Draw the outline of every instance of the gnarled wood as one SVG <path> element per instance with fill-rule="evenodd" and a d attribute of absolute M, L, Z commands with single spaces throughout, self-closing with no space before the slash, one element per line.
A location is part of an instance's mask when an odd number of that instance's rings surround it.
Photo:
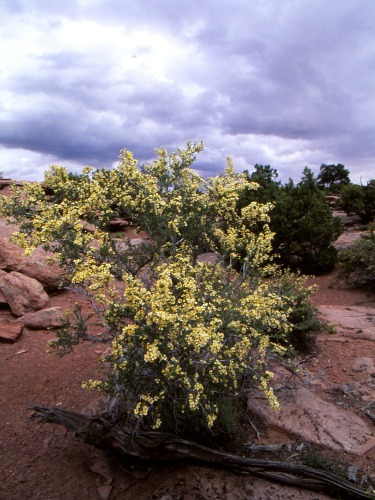
<path fill-rule="evenodd" d="M 119 452 L 125 459 L 141 462 L 154 462 L 161 463 L 180 462 L 192 463 L 224 469 L 240 474 L 250 474 L 270 480 L 314 490 L 324 491 L 334 495 L 340 494 L 340 498 L 369 498 L 364 490 L 341 478 L 332 474 L 300 465 L 296 465 L 279 462 L 251 459 L 215 450 L 190 441 L 181 439 L 174 435 L 155 431 L 134 433 L 120 423 L 115 423 L 104 416 L 89 417 L 78 413 L 58 408 L 51 408 L 34 405 L 32 418 L 38 418 L 45 422 L 53 423 L 64 426 L 75 434 L 78 439 L 102 449 Z"/>

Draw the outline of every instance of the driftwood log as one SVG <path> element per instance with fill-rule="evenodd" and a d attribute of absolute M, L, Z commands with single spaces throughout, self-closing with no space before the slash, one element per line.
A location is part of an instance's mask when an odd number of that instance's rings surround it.
<path fill-rule="evenodd" d="M 262 478 L 312 490 L 323 491 L 337 498 L 369 498 L 368 493 L 350 482 L 333 474 L 299 465 L 263 460 L 251 459 L 215 450 L 190 441 L 184 440 L 172 434 L 153 431 L 135 433 L 127 429 L 123 424 L 114 422 L 102 415 L 92 417 L 59 408 L 51 408 L 34 405 L 32 417 L 45 422 L 61 425 L 73 432 L 78 439 L 101 449 L 117 452 L 126 460 L 137 464 L 183 463 L 196 464 L 223 469 L 242 475 L 250 474 Z"/>

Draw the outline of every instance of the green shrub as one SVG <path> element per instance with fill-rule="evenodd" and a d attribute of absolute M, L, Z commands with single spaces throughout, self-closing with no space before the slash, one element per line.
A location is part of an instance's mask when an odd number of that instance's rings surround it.
<path fill-rule="evenodd" d="M 310 169 L 306 167 L 300 182 L 296 185 L 291 181 L 280 189 L 279 195 L 275 202 L 275 207 L 271 214 L 271 230 L 275 231 L 274 245 L 275 251 L 279 254 L 281 263 L 294 269 L 298 269 L 308 274 L 320 274 L 330 271 L 334 267 L 336 260 L 336 251 L 331 243 L 343 232 L 342 224 L 338 219 L 333 217 L 323 193 L 319 187 Z"/>
<path fill-rule="evenodd" d="M 260 186 L 256 190 L 248 188 L 241 193 L 238 200 L 238 209 L 248 205 L 252 202 L 271 202 L 270 213 L 270 230 L 274 233 L 273 246 L 274 254 L 282 266 L 298 269 L 308 274 L 321 274 L 331 271 L 336 263 L 337 253 L 332 243 L 343 231 L 343 225 L 338 218 L 333 217 L 324 193 L 318 183 L 311 170 L 305 167 L 301 181 L 295 185 L 291 180 L 283 186 L 276 180 L 278 175 L 277 171 L 269 166 L 255 165 L 255 171 L 251 175 L 245 170 L 245 174 L 251 182 L 255 182 Z M 257 230 L 263 229 L 261 224 Z"/>
<path fill-rule="evenodd" d="M 331 473 L 337 473 L 337 467 L 335 463 L 331 460 L 323 455 L 319 450 L 315 449 L 311 449 L 305 453 L 304 458 L 304 463 L 309 467 Z"/>
<path fill-rule="evenodd" d="M 288 310 L 288 318 L 291 328 L 283 338 L 280 338 L 280 332 L 276 331 L 272 332 L 273 338 L 287 346 L 292 355 L 294 351 L 303 352 L 310 351 L 313 344 L 313 340 L 311 334 L 321 331 L 327 325 L 319 319 L 318 310 L 312 303 L 311 297 L 316 290 L 316 286 L 306 287 L 306 283 L 307 277 L 296 274 L 289 271 L 286 271 L 278 277 L 273 279 L 269 289 L 283 297 L 285 309 Z"/>
<path fill-rule="evenodd" d="M 375 214 L 375 180 L 368 181 L 366 185 L 361 185 L 349 184 L 343 187 L 341 193 L 339 204 L 339 208 L 344 211 L 349 215 L 358 215 L 365 224 L 369 223 L 374 220 Z"/>
<path fill-rule="evenodd" d="M 318 184 L 322 189 L 326 189 L 328 193 L 333 194 L 338 194 L 342 188 L 350 183 L 349 172 L 343 164 L 332 164 L 328 165 L 323 163 L 320 168 L 320 172 L 317 179 L 318 180 Z"/>
<path fill-rule="evenodd" d="M 337 270 L 338 268 L 337 279 L 342 280 L 353 286 L 370 290 L 375 291 L 375 238 L 373 230 L 372 230 L 369 236 L 364 236 L 362 237 L 347 248 L 339 252 Z"/>

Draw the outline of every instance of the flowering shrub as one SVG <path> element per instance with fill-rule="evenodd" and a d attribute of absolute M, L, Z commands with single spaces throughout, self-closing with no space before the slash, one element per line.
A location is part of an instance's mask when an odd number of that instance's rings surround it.
<path fill-rule="evenodd" d="M 282 298 L 270 292 L 266 285 L 251 286 L 250 281 L 234 276 L 232 272 L 221 265 L 203 264 L 192 265 L 191 257 L 183 250 L 166 264 L 161 264 L 157 269 L 154 283 L 148 290 L 140 280 L 129 275 L 124 277 L 125 286 L 122 315 L 129 320 L 112 344 L 112 351 L 109 359 L 113 369 L 109 379 L 109 388 L 130 403 L 137 417 L 152 415 L 153 427 L 159 427 L 165 415 L 172 411 L 178 423 L 181 415 L 199 412 L 206 418 L 207 424 L 210 428 L 217 417 L 220 395 L 237 395 L 241 389 L 240 381 L 245 373 L 259 376 L 260 382 L 273 406 L 277 407 L 277 402 L 266 382 L 273 375 L 264 368 L 268 349 L 281 350 L 280 346 L 271 342 L 266 332 L 272 329 L 288 330 L 289 326 L 282 304 Z M 112 311 L 106 318 L 110 324 L 114 318 Z"/>
<path fill-rule="evenodd" d="M 140 168 L 130 152 L 123 150 L 118 168 L 108 171 L 85 168 L 81 176 L 71 176 L 65 168 L 53 166 L 45 175 L 44 185 L 27 183 L 23 190 L 15 188 L 14 198 L 1 201 L 1 212 L 20 227 L 14 238 L 29 254 L 39 245 L 53 252 L 64 271 L 65 285 L 88 298 L 103 331 L 93 335 L 77 309 L 77 323 L 62 331 L 56 346 L 63 350 L 82 340 L 106 340 L 111 342 L 111 351 L 106 358 L 108 377 L 103 381 L 89 381 L 86 386 L 103 388 L 115 396 L 138 421 L 157 429 L 161 426 L 178 430 L 180 423 L 198 417 L 210 428 L 219 416 L 221 400 L 240 394 L 243 379 L 250 376 L 255 378 L 273 406 L 277 408 L 277 402 L 268 384 L 272 374 L 267 368 L 267 352 L 283 353 L 288 332 L 293 328 L 290 319 L 294 301 L 290 297 L 292 286 L 275 287 L 275 278 L 280 273 L 270 260 L 272 236 L 268 226 L 270 204 L 251 203 L 238 212 L 238 199 L 244 189 L 256 189 L 257 185 L 249 182 L 243 174 L 236 174 L 230 160 L 225 174 L 206 180 L 189 168 L 204 145 L 188 144 L 186 148 L 169 154 L 163 148 L 155 161 Z M 125 214 L 148 236 L 141 245 L 135 246 L 126 240 L 120 248 L 107 230 L 110 219 Z M 199 263 L 196 258 L 202 250 L 216 252 L 217 264 Z"/>

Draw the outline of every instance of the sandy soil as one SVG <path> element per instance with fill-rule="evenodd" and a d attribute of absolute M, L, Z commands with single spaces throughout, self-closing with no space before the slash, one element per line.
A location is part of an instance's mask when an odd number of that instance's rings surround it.
<path fill-rule="evenodd" d="M 226 473 L 203 468 L 177 466 L 166 469 L 156 468 L 150 471 L 126 470 L 115 464 L 102 452 L 79 442 L 71 434 L 56 426 L 39 424 L 30 419 L 32 405 L 59 406 L 80 412 L 96 398 L 97 394 L 81 389 L 81 381 L 95 377 L 96 363 L 102 352 L 101 347 L 84 345 L 76 349 L 73 354 L 62 358 L 46 353 L 47 341 L 53 337 L 53 333 L 45 331 L 31 331 L 26 329 L 20 339 L 14 344 L 0 344 L 0 498 L 5 500 L 38 499 L 42 500 L 105 499 L 209 499 L 320 499 L 327 498 L 323 495 L 286 487 L 249 477 L 239 477 Z M 314 300 L 317 305 L 353 305 L 375 299 L 364 292 L 350 290 L 346 287 L 330 288 L 331 275 L 314 279 L 321 287 Z M 346 358 L 351 357 L 358 347 L 355 340 L 340 347 L 345 350 L 338 356 L 336 344 L 320 355 L 320 362 L 335 383 L 345 382 L 346 373 L 342 368 Z M 51 306 L 72 304 L 73 299 L 68 293 L 51 297 Z M 254 432 L 249 426 L 244 441 L 254 436 Z M 370 468 L 369 458 L 364 458 L 360 466 Z M 263 435 L 261 440 L 275 439 L 274 435 Z M 6 309 L 1 309 L 0 314 L 10 314 Z"/>

